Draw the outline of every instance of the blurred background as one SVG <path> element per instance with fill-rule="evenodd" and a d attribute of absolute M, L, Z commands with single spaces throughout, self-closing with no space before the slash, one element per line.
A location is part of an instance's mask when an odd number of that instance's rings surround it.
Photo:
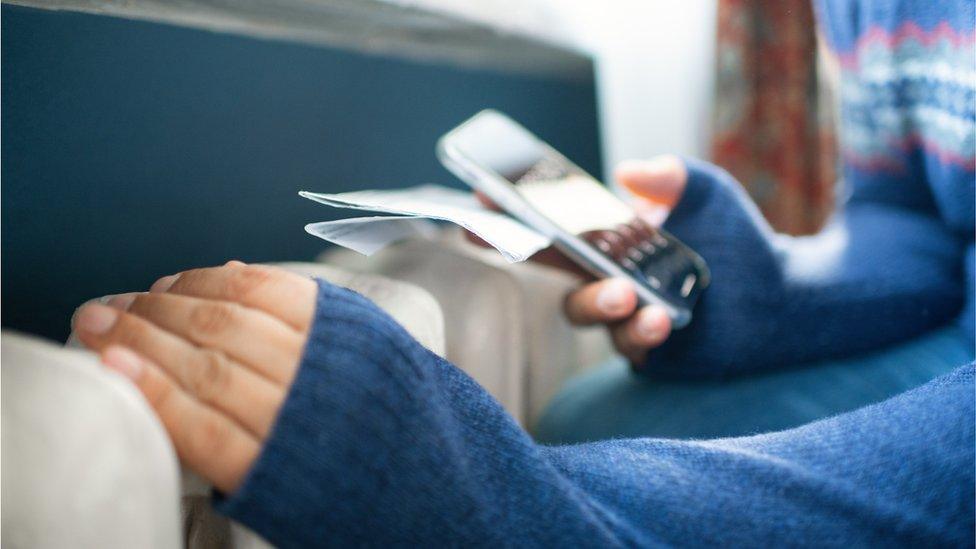
<path fill-rule="evenodd" d="M 711 159 L 741 179 L 776 228 L 799 235 L 817 229 L 831 210 L 835 168 L 830 68 L 818 57 L 813 17 L 807 0 L 586 1 L 582 0 L 243 0 L 239 2 L 135 0 L 19 0 L 3 3 L 0 19 L 2 47 L 2 326 L 59 339 L 66 337 L 71 311 L 91 296 L 144 289 L 159 275 L 238 258 L 247 261 L 311 260 L 324 245 L 301 230 L 305 223 L 330 219 L 336 213 L 299 198 L 298 190 L 333 192 L 370 188 L 397 188 L 428 182 L 460 186 L 434 159 L 435 138 L 476 111 L 489 106 L 508 113 L 591 172 L 607 179 L 617 161 L 669 152 Z"/>

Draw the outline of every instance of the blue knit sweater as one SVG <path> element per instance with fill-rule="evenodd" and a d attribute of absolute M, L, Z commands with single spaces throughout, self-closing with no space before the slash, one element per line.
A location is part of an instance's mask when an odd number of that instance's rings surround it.
<path fill-rule="evenodd" d="M 537 446 L 483 389 L 456 368 L 423 348 L 389 317 L 359 295 L 322 282 L 313 326 L 297 377 L 261 455 L 238 491 L 217 507 L 281 546 L 422 544 L 511 546 L 726 545 L 909 546 L 974 544 L 974 365 L 962 366 L 952 374 L 880 404 L 781 433 L 712 441 L 618 440 L 563 447 Z M 790 239 L 772 234 L 736 182 L 715 167 L 691 161 L 688 190 L 666 227 L 708 259 L 714 281 L 696 308 L 694 323 L 652 354 L 643 371 L 665 376 L 721 376 L 749 370 L 779 367 L 878 348 L 954 320 L 973 334 L 974 226 L 974 3 L 958 0 L 895 3 L 867 0 L 823 0 L 816 6 L 826 35 L 843 64 L 844 175 L 851 194 L 840 216 L 819 236 Z"/>
<path fill-rule="evenodd" d="M 300 369 L 263 452 L 235 495 L 218 501 L 218 509 L 283 547 L 368 545 L 585 547 L 589 546 L 722 545 L 755 546 L 972 545 L 974 524 L 974 370 L 973 365 L 881 404 L 782 433 L 713 441 L 619 440 L 563 447 L 537 446 L 484 390 L 458 369 L 422 347 L 395 322 L 360 295 L 321 282 L 315 321 Z"/>
<path fill-rule="evenodd" d="M 711 267 L 713 282 L 696 307 L 693 325 L 673 335 L 669 343 L 651 354 L 640 369 L 653 375 L 713 377 L 839 357 L 891 345 L 954 319 L 972 338 L 974 331 L 974 222 L 976 149 L 976 8 L 971 0 L 878 1 L 874 0 L 818 0 L 815 5 L 825 38 L 840 62 L 841 146 L 845 187 L 841 212 L 821 234 L 796 239 L 774 234 L 739 186 L 726 172 L 693 161 L 687 194 L 664 226 L 701 254 Z"/>

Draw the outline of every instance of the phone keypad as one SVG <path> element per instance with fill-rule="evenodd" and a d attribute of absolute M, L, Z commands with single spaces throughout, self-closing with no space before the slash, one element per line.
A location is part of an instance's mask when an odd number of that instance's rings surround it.
<path fill-rule="evenodd" d="M 638 218 L 626 225 L 621 225 L 612 230 L 602 230 L 592 231 L 582 234 L 582 238 L 598 249 L 605 255 L 619 264 L 624 265 L 629 269 L 637 267 L 649 257 L 657 253 L 662 240 L 666 246 L 666 241 L 656 230 L 639 220 Z"/>
<path fill-rule="evenodd" d="M 681 250 L 681 246 L 674 243 L 658 230 L 637 218 L 627 224 L 618 226 L 612 230 L 600 230 L 587 232 L 580 236 L 598 250 L 630 273 L 636 280 L 644 282 L 648 287 L 660 293 L 671 296 L 676 299 L 687 299 L 697 288 L 698 277 L 695 270 Z"/>

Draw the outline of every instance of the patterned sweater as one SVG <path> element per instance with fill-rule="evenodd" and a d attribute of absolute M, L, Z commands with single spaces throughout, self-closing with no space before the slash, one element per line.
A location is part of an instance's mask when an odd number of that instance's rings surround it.
<path fill-rule="evenodd" d="M 974 3 L 970 0 L 881 1 L 819 0 L 815 5 L 825 38 L 841 64 L 841 143 L 846 193 L 838 215 L 821 234 L 793 239 L 774 234 L 736 183 L 726 172 L 692 161 L 687 198 L 674 210 L 665 227 L 704 256 L 713 271 L 713 282 L 696 308 L 694 322 L 652 353 L 640 370 L 663 377 L 713 377 L 851 355 L 889 345 L 953 320 L 972 338 L 974 331 L 974 208 L 976 201 L 976 50 L 974 46 Z"/>

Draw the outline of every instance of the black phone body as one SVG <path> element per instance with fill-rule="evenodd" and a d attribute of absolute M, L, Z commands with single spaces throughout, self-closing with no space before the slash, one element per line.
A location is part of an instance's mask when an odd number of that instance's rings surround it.
<path fill-rule="evenodd" d="M 483 193 L 513 217 L 551 238 L 559 250 L 596 277 L 627 277 L 634 280 L 641 304 L 657 303 L 667 310 L 674 328 L 684 327 L 691 319 L 693 305 L 709 282 L 709 272 L 703 258 L 673 236 L 644 222 L 631 207 L 595 179 L 517 123 L 497 111 L 485 109 L 442 137 L 437 146 L 438 157 L 447 168 L 473 188 Z"/>

